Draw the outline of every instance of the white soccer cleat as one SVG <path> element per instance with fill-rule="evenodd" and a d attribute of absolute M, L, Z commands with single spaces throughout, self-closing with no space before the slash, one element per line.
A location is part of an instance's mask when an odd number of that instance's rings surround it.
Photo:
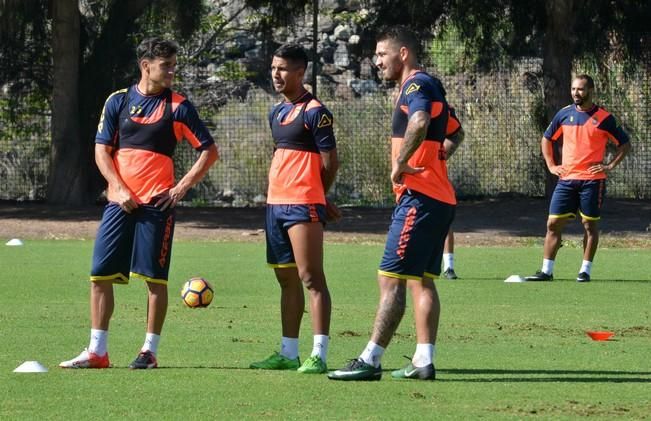
<path fill-rule="evenodd" d="M 85 348 L 78 356 L 70 360 L 61 362 L 58 366 L 62 368 L 81 369 L 96 369 L 109 368 L 110 366 L 109 358 L 107 353 L 102 356 L 100 356 L 94 353 L 90 352 Z"/>

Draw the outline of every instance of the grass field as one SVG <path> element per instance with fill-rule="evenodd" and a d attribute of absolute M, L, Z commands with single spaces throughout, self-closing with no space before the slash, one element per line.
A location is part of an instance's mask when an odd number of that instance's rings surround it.
<path fill-rule="evenodd" d="M 410 308 L 383 361 L 385 373 L 381 382 L 332 382 L 324 376 L 310 376 L 289 372 L 262 372 L 247 369 L 249 363 L 266 356 L 278 347 L 279 337 L 278 288 L 264 262 L 263 243 L 178 242 L 174 245 L 170 308 L 159 352 L 160 370 L 132 372 L 126 368 L 143 342 L 146 305 L 145 287 L 138 282 L 116 288 L 116 308 L 108 342 L 113 370 L 67 371 L 56 368 L 59 361 L 75 356 L 88 343 L 88 288 L 86 282 L 92 247 L 92 241 L 28 241 L 24 247 L 0 247 L 0 419 L 225 419 L 248 418 L 287 419 L 348 419 L 521 418 L 532 416 L 548 419 L 604 418 L 646 418 L 651 414 L 651 279 L 649 269 L 651 249 L 600 249 L 593 272 L 593 283 L 584 284 L 573 282 L 581 259 L 579 248 L 563 247 L 557 261 L 556 280 L 551 283 L 505 284 L 502 279 L 511 274 L 528 274 L 539 268 L 541 247 L 458 249 L 456 257 L 460 281 L 438 281 L 443 308 L 437 355 L 438 378 L 434 383 L 391 380 L 389 370 L 401 367 L 415 348 Z M 358 355 L 368 339 L 378 297 L 375 275 L 382 245 L 328 244 L 326 250 L 326 269 L 333 298 L 333 317 L 328 365 L 334 370 Z M 214 282 L 216 297 L 211 308 L 196 310 L 184 308 L 177 293 L 185 279 L 198 274 Z M 16 374 L 11 371 L 25 360 L 38 360 L 51 370 L 44 374 Z M 309 314 L 305 315 L 300 354 L 307 356 L 312 346 Z M 585 330 L 612 329 L 616 336 L 609 342 L 591 342 Z"/>

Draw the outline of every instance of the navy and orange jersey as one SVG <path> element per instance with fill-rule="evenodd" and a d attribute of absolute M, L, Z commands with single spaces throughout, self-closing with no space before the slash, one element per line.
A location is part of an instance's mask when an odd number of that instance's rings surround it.
<path fill-rule="evenodd" d="M 330 151 L 336 148 L 336 142 L 333 130 L 333 117 L 329 110 L 317 99 L 308 92 L 293 102 L 282 102 L 274 106 L 269 115 L 269 122 L 275 147 L 269 174 L 269 185 L 267 197 L 267 204 L 325 204 L 325 193 L 321 177 L 322 163 L 320 152 Z"/>
<path fill-rule="evenodd" d="M 446 128 L 446 132 L 445 137 L 447 138 L 451 138 L 457 135 L 461 129 L 461 124 L 459 120 L 453 107 L 449 106 L 448 111 L 448 120 Z"/>
<path fill-rule="evenodd" d="M 408 189 L 412 189 L 430 197 L 449 204 L 457 204 L 454 190 L 448 178 L 443 144 L 447 134 L 449 115 L 449 108 L 445 98 L 445 93 L 439 80 L 422 71 L 417 71 L 408 77 L 403 83 L 400 89 L 400 94 L 395 106 L 392 122 L 392 160 L 396 159 L 399 154 L 410 117 L 416 112 L 423 111 L 430 115 L 431 119 L 424 140 L 408 161 L 409 166 L 425 168 L 421 173 L 403 175 L 403 185 L 393 187 L 398 199 Z"/>
<path fill-rule="evenodd" d="M 172 157 L 177 143 L 185 139 L 197 150 L 203 151 L 215 143 L 192 104 L 183 96 L 168 89 L 157 95 L 144 95 L 134 86 L 116 91 L 108 97 L 101 115 L 95 143 L 115 147 L 113 159 L 117 172 L 135 197 L 138 203 L 148 203 L 156 196 L 172 188 L 174 184 L 174 167 Z M 114 193 L 109 185 L 108 200 L 112 200 Z"/>
<path fill-rule="evenodd" d="M 629 137 L 622 129 L 613 115 L 598 105 L 594 105 L 589 111 L 581 111 L 572 103 L 559 111 L 554 117 L 544 133 L 544 137 L 550 141 L 562 141 L 562 166 L 566 171 L 561 179 L 591 180 L 607 178 L 605 172 L 590 174 L 588 170 L 590 166 L 603 161 L 606 150 L 606 145 L 609 140 L 618 146 L 629 142 Z"/>

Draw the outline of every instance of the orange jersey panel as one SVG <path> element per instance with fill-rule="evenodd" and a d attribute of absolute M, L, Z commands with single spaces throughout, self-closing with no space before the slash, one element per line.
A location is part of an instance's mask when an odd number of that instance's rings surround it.
<path fill-rule="evenodd" d="M 403 174 L 403 185 L 393 187 L 398 199 L 406 189 L 412 189 L 442 202 L 453 205 L 457 204 L 454 190 L 447 176 L 447 170 L 446 161 L 439 158 L 443 148 L 441 142 L 431 141 L 424 140 L 408 161 L 408 165 L 415 167 L 423 167 L 425 171 L 415 174 Z M 397 160 L 403 140 L 402 138 L 391 138 L 392 160 Z"/>
<path fill-rule="evenodd" d="M 267 199 L 267 204 L 325 204 L 325 196 L 321 176 L 322 161 L 320 153 L 283 148 L 279 148 L 274 153 L 269 173 L 269 185 Z"/>
<path fill-rule="evenodd" d="M 599 128 L 599 123 L 609 115 L 609 113 L 601 109 L 589 118 L 581 125 L 565 125 L 561 126 L 563 138 L 562 159 L 562 165 L 566 172 L 561 179 L 594 180 L 606 178 L 606 173 L 602 172 L 595 174 L 589 174 L 588 169 L 591 165 L 602 162 L 605 155 L 607 143 L 610 137 L 609 133 Z"/>
<path fill-rule="evenodd" d="M 136 199 L 139 204 L 149 203 L 154 197 L 172 188 L 174 184 L 174 169 L 172 159 L 167 156 L 151 151 L 137 149 L 119 148 L 115 153 L 113 160 L 118 173 L 125 183 L 131 190 Z M 115 193 L 109 185 L 108 194 L 108 200 L 112 202 L 115 198 Z"/>

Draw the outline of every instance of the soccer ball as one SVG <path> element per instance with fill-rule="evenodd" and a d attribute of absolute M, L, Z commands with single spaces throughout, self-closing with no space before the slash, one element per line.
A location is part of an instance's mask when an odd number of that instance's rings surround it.
<path fill-rule="evenodd" d="M 188 307 L 192 308 L 207 307 L 212 301 L 214 294 L 214 290 L 208 281 L 200 277 L 193 277 L 186 282 L 182 287 L 181 294 L 183 301 Z"/>

